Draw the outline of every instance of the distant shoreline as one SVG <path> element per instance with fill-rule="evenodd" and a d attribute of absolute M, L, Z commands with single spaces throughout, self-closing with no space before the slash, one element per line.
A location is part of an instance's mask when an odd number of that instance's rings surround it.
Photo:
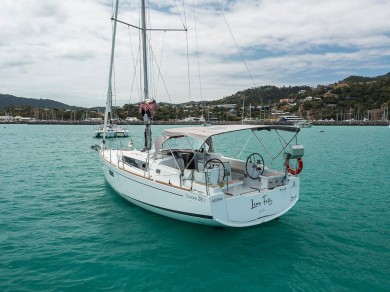
<path fill-rule="evenodd" d="M 314 126 L 389 126 L 389 121 L 313 121 L 311 124 Z M 0 121 L 0 125 L 15 124 L 38 125 L 94 125 L 98 126 L 102 124 L 99 123 L 80 121 L 45 121 L 23 122 L 14 122 Z M 293 122 L 267 121 L 254 121 L 252 122 L 244 122 L 244 124 L 249 125 L 293 125 Z M 203 125 L 203 122 L 186 122 L 164 121 L 156 121 L 152 123 L 155 125 Z M 210 125 L 229 125 L 242 124 L 238 121 L 233 122 L 227 121 L 219 121 L 217 122 L 213 121 Z M 143 122 L 126 122 L 122 121 L 115 124 L 124 125 L 143 125 Z"/>

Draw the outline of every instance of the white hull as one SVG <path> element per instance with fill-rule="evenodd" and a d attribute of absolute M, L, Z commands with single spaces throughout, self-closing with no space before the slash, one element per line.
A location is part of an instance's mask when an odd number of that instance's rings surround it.
<path fill-rule="evenodd" d="M 142 45 L 143 101 L 140 105 L 139 110 L 145 123 L 144 142 L 144 151 L 133 150 L 107 149 L 103 140 L 101 146 L 94 145 L 92 148 L 99 151 L 105 178 L 114 190 L 127 200 L 143 208 L 168 217 L 193 223 L 234 227 L 244 227 L 260 224 L 278 218 L 294 206 L 299 196 L 299 178 L 294 175 L 302 171 L 302 160 L 297 170 L 290 169 L 289 160 L 301 158 L 303 154 L 303 147 L 292 147 L 289 153 L 286 148 L 294 139 L 300 128 L 272 125 L 262 125 L 258 126 L 240 125 L 217 126 L 164 129 L 163 134 L 152 143 L 151 124 L 156 111 L 156 102 L 149 91 L 148 64 L 147 18 L 145 1 L 142 0 L 140 10 L 141 14 L 140 37 Z M 243 131 L 243 134 L 251 134 L 236 157 L 240 157 L 247 146 L 251 149 L 265 150 L 272 166 L 276 158 L 282 155 L 286 165 L 282 170 L 269 169 L 261 154 L 253 150 L 246 154 L 246 160 L 227 157 L 214 151 L 214 142 L 218 144 L 216 136 L 233 134 L 238 131 Z M 103 131 L 114 130 L 114 124 L 108 124 L 112 99 L 112 79 L 118 8 L 117 0 L 113 17 L 112 43 L 108 90 Z M 265 140 L 269 141 L 268 132 L 274 132 L 278 146 L 283 148 L 272 155 L 257 135 L 265 132 Z M 247 144 L 252 138 L 259 143 L 256 148 L 252 148 Z M 282 136 L 280 132 L 291 134 L 289 138 Z M 227 137 L 224 143 L 231 143 Z"/>
<path fill-rule="evenodd" d="M 270 189 L 257 190 L 243 184 L 238 188 L 232 184 L 230 188 L 229 195 L 225 194 L 226 189 L 218 186 L 208 186 L 208 195 L 204 184 L 192 182 L 192 190 L 185 180 L 180 188 L 179 175 L 174 174 L 169 178 L 162 176 L 153 175 L 149 178 L 147 173 L 123 163 L 116 158 L 121 156 L 122 150 L 104 150 L 104 157 L 101 153 L 105 178 L 112 188 L 125 199 L 134 204 L 150 211 L 169 217 L 187 222 L 210 225 L 236 227 L 243 227 L 257 225 L 278 218 L 294 206 L 299 197 L 299 178 L 289 175 L 286 180 L 286 184 Z M 134 154 L 141 155 L 146 153 L 135 151 L 126 151 L 130 155 Z"/>
<path fill-rule="evenodd" d="M 308 121 L 300 121 L 294 124 L 296 127 L 303 128 L 308 128 L 312 127 L 312 123 Z"/>
<path fill-rule="evenodd" d="M 111 126 L 108 126 L 105 133 L 105 137 L 108 138 L 118 138 L 127 137 L 129 136 L 129 132 L 127 129 L 113 125 L 115 126 L 109 125 Z M 96 130 L 95 130 L 93 134 L 93 138 L 103 138 L 104 132 L 104 127 L 101 127 Z"/>

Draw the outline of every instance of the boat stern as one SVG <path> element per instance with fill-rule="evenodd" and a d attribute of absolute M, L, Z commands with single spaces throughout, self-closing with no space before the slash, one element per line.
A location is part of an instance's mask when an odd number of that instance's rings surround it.
<path fill-rule="evenodd" d="M 253 190 L 249 193 L 245 193 L 235 196 L 218 195 L 210 198 L 210 202 L 213 213 L 214 220 L 225 226 L 236 227 L 241 227 L 257 225 L 277 218 L 281 216 L 291 209 L 295 205 L 299 198 L 299 178 L 294 176 L 288 176 L 286 180 L 286 184 L 282 186 L 273 188 L 272 190 Z"/>

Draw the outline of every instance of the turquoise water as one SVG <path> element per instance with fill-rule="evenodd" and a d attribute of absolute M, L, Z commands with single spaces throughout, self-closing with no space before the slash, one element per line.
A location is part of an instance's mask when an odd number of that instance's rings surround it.
<path fill-rule="evenodd" d="M 294 208 L 278 220 L 252 228 L 240 229 L 220 229 L 181 222 L 154 214 L 134 206 L 122 199 L 105 183 L 97 155 L 90 147 L 99 141 L 92 138 L 93 126 L 41 125 L 0 125 L 0 291 L 140 290 L 187 291 L 248 291 L 271 290 L 315 291 L 384 291 L 390 288 L 390 129 L 386 127 L 315 127 L 301 130 L 300 140 L 305 146 L 304 169 L 301 175 L 301 199 Z M 132 128 L 132 137 L 136 145 L 140 145 L 143 133 L 140 125 Z M 163 126 L 156 126 L 153 133 L 160 133 Z M 110 142 L 127 144 L 125 139 Z"/>

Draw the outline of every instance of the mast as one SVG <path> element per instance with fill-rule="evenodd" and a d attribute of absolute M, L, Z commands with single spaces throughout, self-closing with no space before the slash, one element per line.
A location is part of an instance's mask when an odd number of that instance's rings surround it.
<path fill-rule="evenodd" d="M 116 35 L 117 17 L 118 12 L 119 0 L 116 0 L 115 12 L 114 17 L 114 23 L 112 35 L 112 44 L 111 48 L 110 67 L 109 72 L 108 87 L 106 105 L 104 120 L 103 135 L 103 143 L 104 143 L 106 135 L 108 116 L 109 112 L 111 115 L 112 94 L 112 80 L 113 64 L 114 60 L 115 42 Z"/>
<path fill-rule="evenodd" d="M 142 39 L 143 61 L 144 88 L 144 103 L 148 102 L 149 97 L 148 70 L 147 47 L 147 39 L 146 32 L 147 28 L 146 25 L 146 17 L 145 0 L 141 0 L 141 25 Z M 152 146 L 152 141 L 151 124 L 149 116 L 145 113 L 143 118 L 145 123 L 144 142 L 144 150 L 150 150 Z"/>
<path fill-rule="evenodd" d="M 145 0 L 142 0 L 141 7 L 141 21 L 142 41 L 143 56 L 144 84 L 144 101 L 148 99 L 148 81 L 147 54 L 147 49 L 146 28 L 146 17 Z"/>

